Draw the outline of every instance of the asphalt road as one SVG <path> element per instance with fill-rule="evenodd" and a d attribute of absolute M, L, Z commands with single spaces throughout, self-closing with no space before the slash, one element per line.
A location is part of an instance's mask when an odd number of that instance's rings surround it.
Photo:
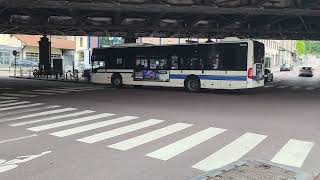
<path fill-rule="evenodd" d="M 51 179 L 86 180 L 96 179 L 171 180 L 189 179 L 213 169 L 222 167 L 240 159 L 253 158 L 271 161 L 314 175 L 320 173 L 320 123 L 319 119 L 320 79 L 318 74 L 311 78 L 298 78 L 296 72 L 281 72 L 276 77 L 274 82 L 256 90 L 238 91 L 206 90 L 199 93 L 187 93 L 181 89 L 159 88 L 146 88 L 138 89 L 130 87 L 119 89 L 98 85 L 0 78 L 0 179 L 7 180 Z"/>

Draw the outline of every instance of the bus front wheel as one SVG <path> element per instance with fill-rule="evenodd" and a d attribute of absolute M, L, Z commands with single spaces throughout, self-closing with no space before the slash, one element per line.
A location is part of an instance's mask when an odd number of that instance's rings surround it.
<path fill-rule="evenodd" d="M 113 87 L 120 88 L 122 85 L 122 78 L 120 74 L 114 74 L 111 79 L 112 83 L 111 81 Z"/>
<path fill-rule="evenodd" d="M 191 76 L 189 77 L 185 80 L 184 84 L 186 91 L 191 92 L 198 92 L 201 88 L 200 80 L 195 76 Z"/>

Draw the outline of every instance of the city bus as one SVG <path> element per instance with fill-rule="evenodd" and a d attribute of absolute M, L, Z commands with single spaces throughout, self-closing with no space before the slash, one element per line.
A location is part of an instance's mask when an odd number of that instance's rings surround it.
<path fill-rule="evenodd" d="M 123 85 L 146 86 L 179 87 L 183 87 L 190 92 L 198 92 L 201 88 L 216 89 L 240 89 L 255 88 L 264 86 L 264 73 L 263 69 L 264 53 L 264 44 L 254 40 L 233 38 L 224 38 L 221 42 L 169 45 L 151 45 L 145 44 L 123 45 L 104 48 L 97 48 L 92 50 L 92 63 L 91 80 L 93 83 L 108 84 L 118 88 Z"/>

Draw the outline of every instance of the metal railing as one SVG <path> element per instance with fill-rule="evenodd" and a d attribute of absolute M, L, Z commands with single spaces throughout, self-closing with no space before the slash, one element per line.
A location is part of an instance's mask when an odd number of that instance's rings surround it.
<path fill-rule="evenodd" d="M 90 77 L 86 76 L 82 76 L 82 74 L 77 71 L 72 71 L 70 70 L 65 72 L 61 71 L 47 70 L 39 70 L 35 68 L 28 68 L 18 67 L 14 72 L 14 76 L 17 77 L 31 78 L 38 79 L 58 80 L 65 81 L 70 81 L 75 82 L 84 81 L 88 82 L 90 81 Z"/>

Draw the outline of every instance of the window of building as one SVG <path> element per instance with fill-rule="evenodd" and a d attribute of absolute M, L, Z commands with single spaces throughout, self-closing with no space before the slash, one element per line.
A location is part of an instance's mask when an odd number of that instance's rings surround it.
<path fill-rule="evenodd" d="M 83 47 L 83 37 L 80 37 L 80 47 Z"/>
<path fill-rule="evenodd" d="M 74 64 L 74 55 L 72 54 L 64 54 L 63 58 L 64 62 L 64 65 L 67 66 L 73 66 Z"/>
<path fill-rule="evenodd" d="M 59 54 L 51 54 L 51 58 L 54 59 L 60 59 L 61 57 L 61 55 Z"/>
<path fill-rule="evenodd" d="M 26 58 L 27 60 L 31 60 L 37 62 L 39 61 L 39 53 L 30 52 L 26 52 Z"/>
<path fill-rule="evenodd" d="M 8 52 L 0 52 L 0 66 L 1 64 L 4 65 L 8 65 L 10 62 L 10 53 Z"/>
<path fill-rule="evenodd" d="M 84 60 L 84 52 L 82 51 L 80 52 L 79 53 L 79 60 L 82 61 Z"/>

